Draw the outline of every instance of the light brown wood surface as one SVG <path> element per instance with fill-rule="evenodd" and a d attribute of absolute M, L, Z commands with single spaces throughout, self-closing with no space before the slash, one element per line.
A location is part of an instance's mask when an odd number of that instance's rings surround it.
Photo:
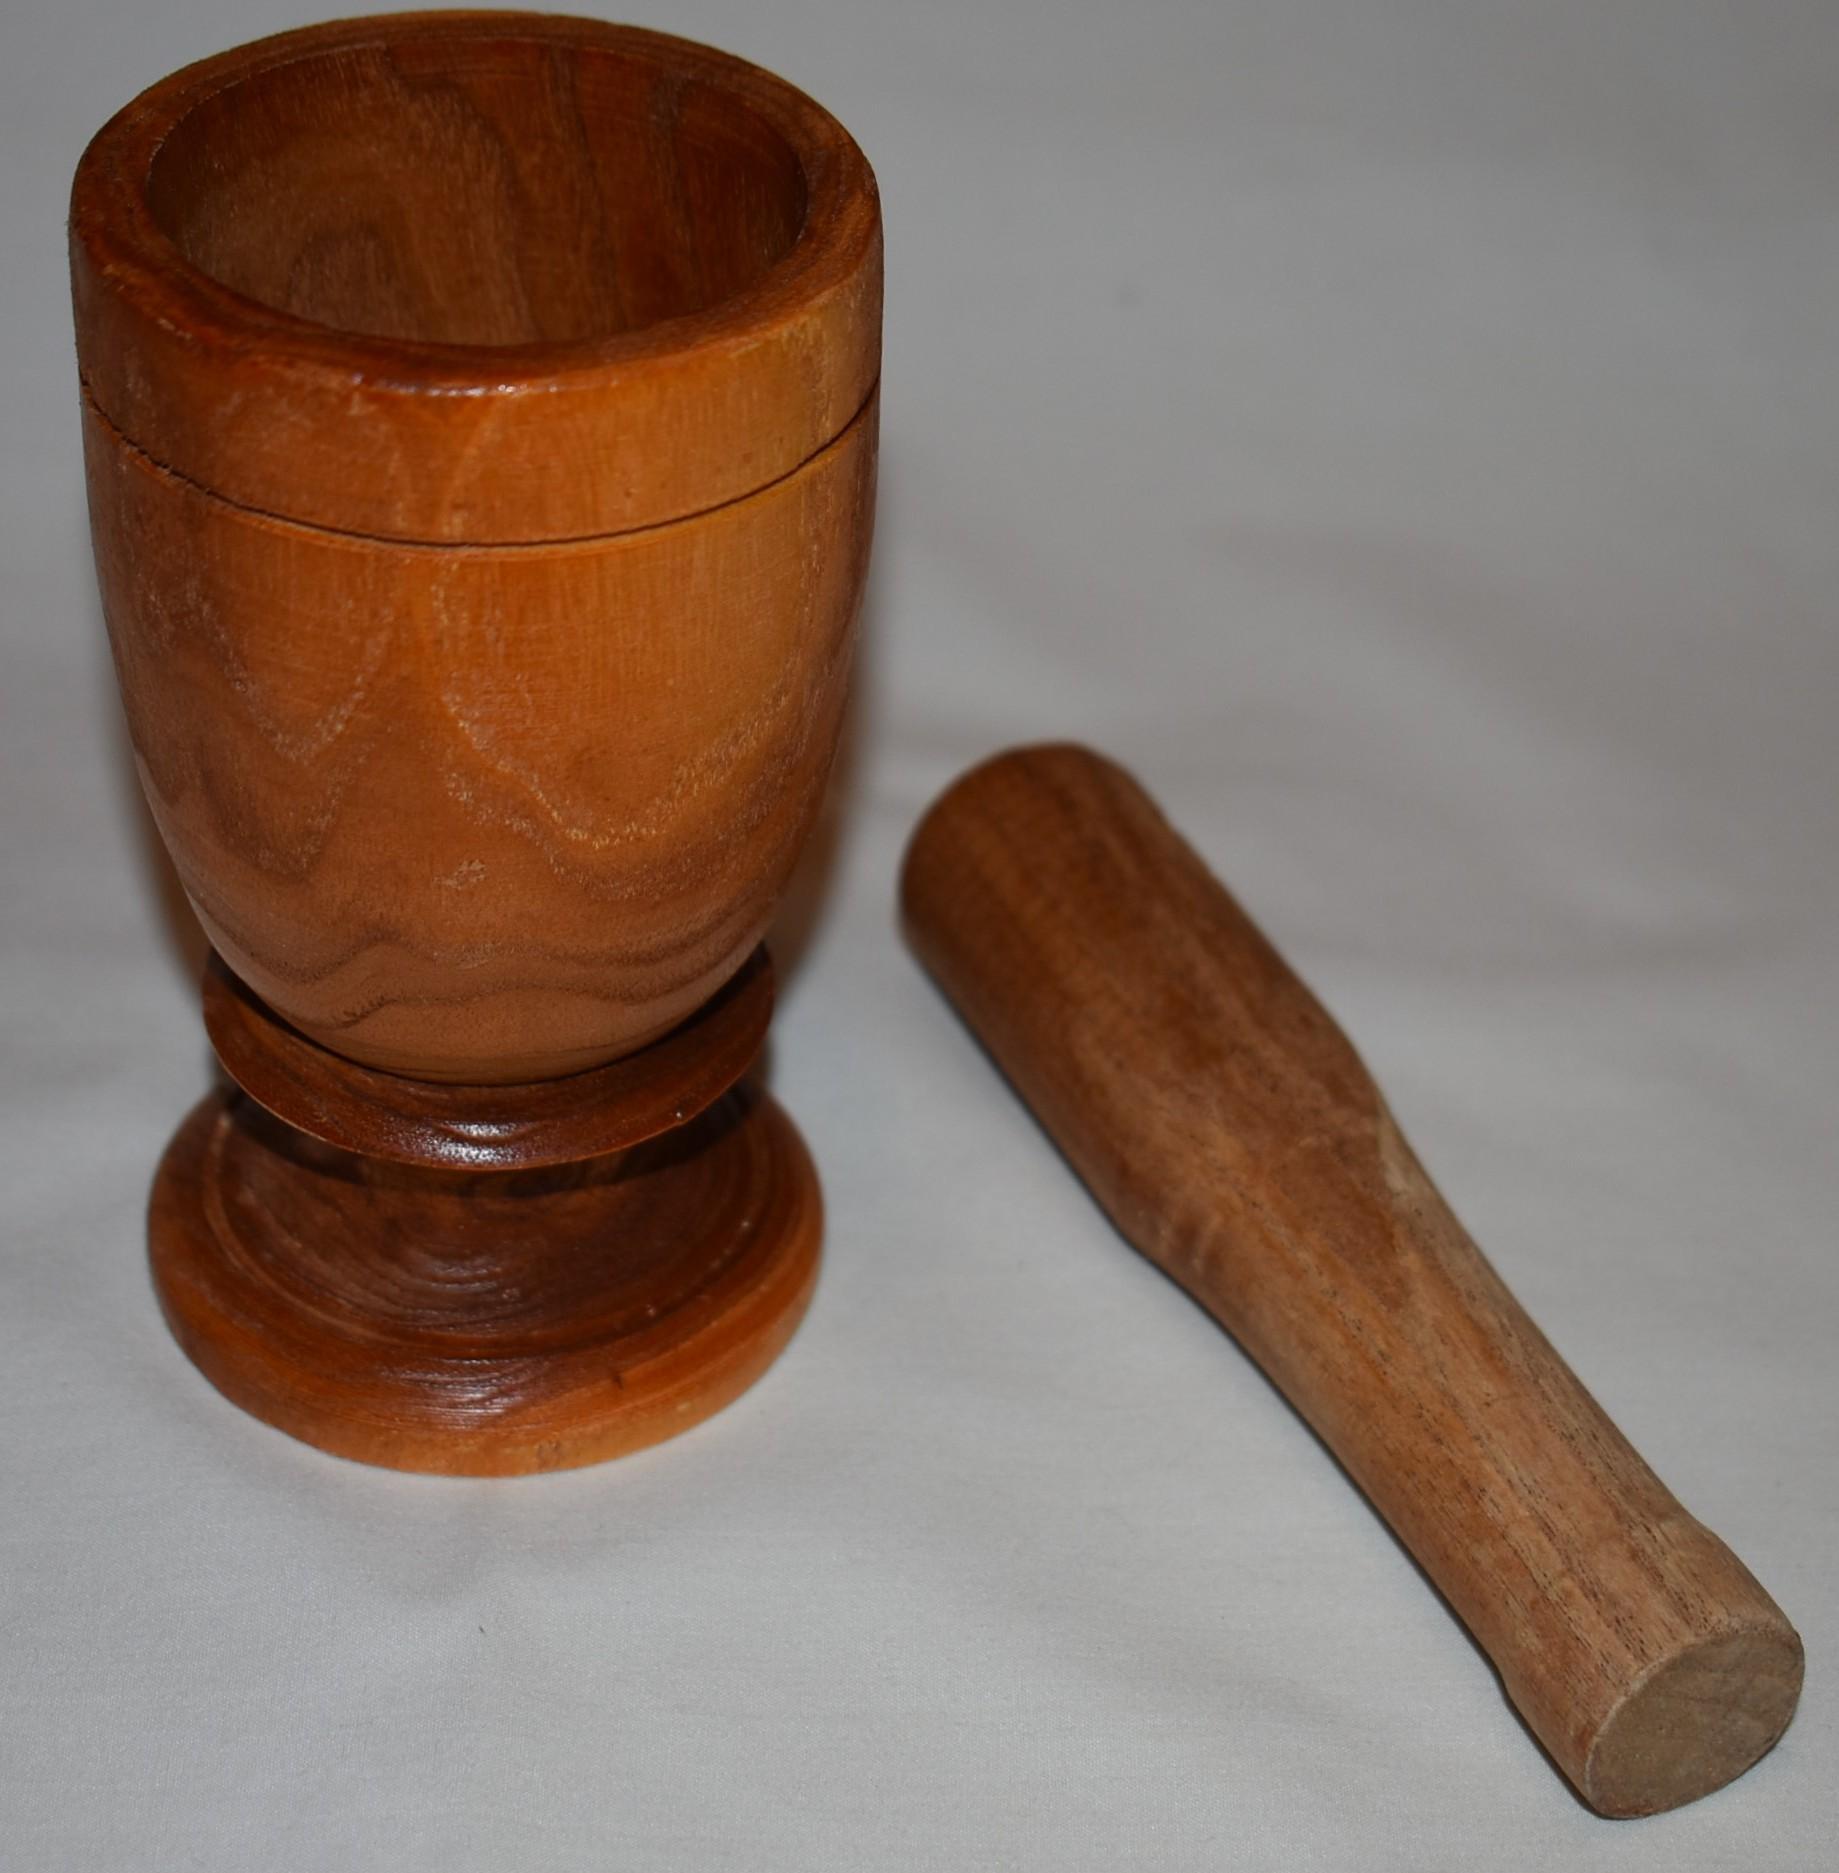
<path fill-rule="evenodd" d="M 1391 1525 L 1494 1662 L 1517 1709 L 1587 1802 L 1606 1815 L 1643 1815 L 1698 1798 L 1738 1775 L 1773 1745 L 1794 1712 L 1803 1672 L 1801 1642 L 1779 1608 L 1732 1552 L 1681 1508 L 1570 1371 L 1470 1240 L 1402 1138 L 1369 1074 L 1339 1029 L 1129 775 L 1089 750 L 1054 745 L 1004 753 L 961 778 L 928 813 L 911 842 L 901 885 L 908 931 L 926 965 L 1125 1235 L 1227 1326 L 1306 1418 Z"/>
<path fill-rule="evenodd" d="M 121 691 L 147 800 L 191 902 L 216 949 L 265 1001 L 312 1038 L 369 1066 L 428 1078 L 517 1082 L 585 1069 L 647 1044 L 713 994 L 759 942 L 821 805 L 846 695 L 873 509 L 873 407 L 817 459 L 762 493 L 695 520 L 565 547 L 435 548 L 378 543 L 252 515 L 162 472 L 87 411 L 91 497 L 99 572 Z"/>
<path fill-rule="evenodd" d="M 238 1091 L 213 1094 L 180 1129 L 159 1170 L 149 1224 L 156 1289 L 185 1350 L 230 1398 L 299 1438 L 368 1462 L 445 1472 L 504 1473 L 594 1461 L 686 1428 L 734 1397 L 785 1344 L 811 1292 L 821 1230 L 817 1180 L 791 1121 L 741 1078 L 761 1047 L 772 996 L 760 940 L 813 825 L 836 751 L 871 543 L 877 440 L 882 236 L 873 174 L 837 121 L 786 82 L 705 46 L 594 21 L 510 12 L 383 15 L 286 33 L 188 66 L 132 101 L 89 144 L 72 187 L 70 246 L 91 520 L 104 612 L 137 767 L 160 835 L 217 954 L 206 983 L 207 1025 Z"/>
<path fill-rule="evenodd" d="M 596 1463 L 680 1434 L 729 1404 L 770 1366 L 802 1318 L 816 1278 L 823 1217 L 817 1179 L 800 1137 L 773 1100 L 744 1087 L 654 1142 L 585 1163 L 515 1173 L 456 1175 L 360 1157 L 322 1145 L 268 1116 L 241 1094 L 212 1093 L 188 1118 L 163 1157 L 150 1203 L 151 1262 L 160 1303 L 180 1345 L 219 1390 L 252 1415 L 322 1449 L 371 1464 L 438 1474 L 517 1475 Z"/>
<path fill-rule="evenodd" d="M 771 1017 L 774 986 L 771 962 L 763 947 L 707 1004 L 653 1045 L 585 1073 L 512 1085 L 477 1086 L 413 1081 L 356 1065 L 282 1024 L 213 954 L 206 966 L 203 994 L 205 1028 L 223 1070 L 259 1105 L 308 1137 L 361 1156 L 449 1171 L 519 1171 L 576 1163 L 626 1150 L 697 1117 L 742 1077 L 761 1051 Z"/>
<path fill-rule="evenodd" d="M 757 945 L 813 823 L 836 746 L 869 550 L 874 490 L 881 247 L 873 176 L 840 125 L 786 84 L 722 55 L 659 35 L 537 15 L 406 15 L 309 29 L 222 55 L 156 86 L 98 133 L 74 182 L 71 238 L 93 531 L 110 638 L 141 779 L 180 878 L 217 951 L 266 1004 L 313 1039 L 375 1069 L 471 1084 L 581 1072 L 649 1044 L 713 994 Z"/>
<path fill-rule="evenodd" d="M 70 204 L 73 283 L 84 381 L 100 409 L 159 464 L 246 507 L 369 536 L 470 543 L 563 540 L 654 525 L 736 499 L 796 469 L 843 430 L 867 401 L 880 372 L 881 231 L 873 174 L 843 127 L 795 87 L 724 53 L 655 32 L 542 13 L 431 13 L 334 21 L 241 46 L 166 77 L 117 113 L 84 154 Z"/>

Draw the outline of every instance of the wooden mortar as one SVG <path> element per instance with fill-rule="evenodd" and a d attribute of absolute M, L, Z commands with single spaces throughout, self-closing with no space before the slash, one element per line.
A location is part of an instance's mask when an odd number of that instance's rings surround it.
<path fill-rule="evenodd" d="M 772 989 L 762 962 L 734 1014 L 705 1018 L 756 950 L 817 813 L 837 743 L 872 532 L 882 246 L 873 174 L 845 130 L 791 85 L 719 52 L 635 28 L 507 11 L 358 18 L 280 35 L 183 69 L 132 101 L 90 143 L 72 190 L 71 257 L 93 535 L 114 660 L 141 779 L 163 840 L 221 962 L 209 1023 L 231 1073 L 294 1129 L 351 1156 L 332 1159 L 219 1103 L 180 1135 L 155 1204 L 155 1262 L 169 1316 L 206 1372 L 261 1415 L 348 1454 L 424 1468 L 525 1468 L 584 1461 L 679 1427 L 722 1401 L 682 1363 L 662 1418 L 637 1408 L 630 1360 L 655 1356 L 654 1315 L 700 1321 L 697 1278 L 760 1237 L 747 1206 L 699 1205 L 723 1177 L 674 1167 L 673 1199 L 623 1242 L 633 1167 L 607 1155 L 723 1104 L 703 1157 L 769 1138 L 736 1188 L 796 1192 L 777 1246 L 801 1268 L 761 1333 L 788 1334 L 816 1264 L 816 1188 L 791 1125 L 765 1100 L 737 1118 L 727 1092 L 761 1041 Z M 380 1275 L 406 1222 L 403 1177 L 455 1175 L 454 1138 L 496 1140 L 472 1167 L 496 1175 L 577 1165 L 570 1194 L 521 1182 L 511 1222 L 476 1226 L 497 1186 L 414 1185 L 443 1220 Z M 546 1338 L 572 1322 L 593 1344 L 538 1433 L 517 1373 L 481 1387 L 440 1360 L 527 1358 L 554 1379 Z M 675 1272 L 596 1316 L 593 1280 L 551 1278 L 542 1241 L 565 1209 L 571 1262 L 591 1235 L 611 1283 L 661 1255 Z M 311 1320 L 302 1261 L 347 1309 L 334 1347 Z M 263 1217 L 227 1201 L 229 1186 L 261 1182 Z M 320 1393 L 335 1366 L 354 1389 L 331 1406 Z M 415 1340 L 430 1308 L 446 1340 Z"/>

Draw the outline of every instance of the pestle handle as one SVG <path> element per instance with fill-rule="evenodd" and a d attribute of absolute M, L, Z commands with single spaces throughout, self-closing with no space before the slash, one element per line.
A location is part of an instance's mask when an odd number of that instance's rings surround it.
<path fill-rule="evenodd" d="M 1330 1017 L 1127 772 L 1079 746 L 1038 746 L 1003 753 L 962 776 L 921 820 L 904 863 L 901 898 L 911 941 L 924 963 L 1127 1238 L 1225 1325 L 1317 1431 L 1447 1598 L 1498 1668 L 1512 1702 L 1588 1803 L 1606 1816 L 1652 1813 L 1698 1798 L 1737 1776 L 1771 1747 L 1792 1717 L 1802 1678 L 1802 1645 L 1784 1615 L 1735 1555 L 1682 1509 L 1562 1361 L 1463 1230 L 1400 1135 L 1372 1078 Z"/>

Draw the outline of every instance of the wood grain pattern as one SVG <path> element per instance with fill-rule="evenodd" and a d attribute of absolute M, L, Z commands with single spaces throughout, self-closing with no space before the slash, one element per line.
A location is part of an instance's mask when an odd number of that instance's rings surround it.
<path fill-rule="evenodd" d="M 445 1474 L 516 1475 L 598 1462 L 681 1433 L 721 1409 L 763 1373 L 798 1325 L 814 1285 L 822 1220 L 818 1184 L 800 1139 L 771 1099 L 743 1089 L 654 1143 L 584 1165 L 506 1175 L 452 1176 L 358 1157 L 309 1141 L 236 1094 L 207 1097 L 171 1142 L 153 1188 L 149 1232 L 155 1287 L 178 1342 L 219 1391 L 263 1421 L 332 1453 L 388 1467 Z"/>
<path fill-rule="evenodd" d="M 456 1171 L 517 1171 L 571 1164 L 625 1150 L 685 1123 L 705 1110 L 742 1077 L 761 1051 L 773 1007 L 773 972 L 764 948 L 687 1021 L 648 1048 L 582 1074 L 515 1085 L 481 1087 L 415 1082 L 354 1065 L 285 1026 L 213 954 L 204 973 L 204 1013 L 207 1032 L 224 1071 L 262 1107 L 308 1137 L 356 1154 L 423 1168 Z"/>
<path fill-rule="evenodd" d="M 144 791 L 176 869 L 213 945 L 261 998 L 317 1042 L 382 1071 L 472 1082 L 527 1080 L 581 1070 L 648 1044 L 712 994 L 759 942 L 821 805 L 847 692 L 871 527 L 875 438 L 872 407 L 822 455 L 770 489 L 696 520 L 564 548 L 459 549 L 383 545 L 247 514 L 166 475 L 87 412 L 93 538 L 116 668 Z"/>
<path fill-rule="evenodd" d="M 737 59 L 667 35 L 560 15 L 434 12 L 338 21 L 276 36 L 188 66 L 140 95 L 101 130 L 78 167 L 71 204 L 72 271 L 83 379 L 101 411 L 161 465 L 245 507 L 373 537 L 495 543 L 563 540 L 656 525 L 738 498 L 794 470 L 841 432 L 868 400 L 880 373 L 881 227 L 873 173 L 842 126 L 794 87 Z"/>
<path fill-rule="evenodd" d="M 1060 746 L 1013 750 L 968 773 L 928 812 L 910 845 L 901 885 L 908 928 L 921 958 L 1126 1236 L 1227 1326 L 1315 1428 L 1477 1637 L 1533 1731 L 1590 1804 L 1605 1815 L 1647 1814 L 1697 1798 L 1738 1775 L 1777 1741 L 1799 1698 L 1803 1652 L 1794 1628 L 1735 1555 L 1682 1509 L 1568 1369 L 1467 1236 L 1405 1143 L 1366 1069 L 1334 1023 L 1127 773 L 1085 749 Z"/>
<path fill-rule="evenodd" d="M 91 141 L 73 183 L 70 244 L 92 531 L 116 674 L 151 814 L 217 954 L 205 995 L 212 1042 L 247 1093 L 207 1099 L 172 1142 L 149 1218 L 155 1281 L 179 1341 L 225 1394 L 296 1436 L 364 1461 L 441 1472 L 506 1473 L 595 1461 L 686 1428 L 747 1385 L 784 1344 L 811 1290 L 821 1223 L 816 1180 L 795 1129 L 766 1097 L 735 1087 L 765 1035 L 772 986 L 759 941 L 812 827 L 837 745 L 871 542 L 877 440 L 882 238 L 874 177 L 846 131 L 787 83 L 667 34 L 502 11 L 342 20 L 233 49 L 154 84 Z"/>
<path fill-rule="evenodd" d="M 579 1073 L 649 1044 L 713 994 L 758 944 L 815 816 L 836 746 L 873 526 L 880 227 L 868 167 L 835 121 L 777 79 L 675 39 L 585 22 L 485 13 L 356 20 L 242 48 L 160 84 L 98 134 L 74 185 L 72 244 L 93 538 L 116 667 L 142 781 L 178 873 L 216 949 L 263 1001 L 316 1042 L 380 1071 L 473 1085 Z"/>

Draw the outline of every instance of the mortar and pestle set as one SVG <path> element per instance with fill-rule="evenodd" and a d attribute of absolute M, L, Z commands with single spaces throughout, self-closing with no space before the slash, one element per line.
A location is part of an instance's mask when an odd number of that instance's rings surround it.
<path fill-rule="evenodd" d="M 873 526 L 882 246 L 873 174 L 844 129 L 791 85 L 723 54 L 655 33 L 569 18 L 472 12 L 359 19 L 285 34 L 188 67 L 139 96 L 96 135 L 75 178 L 70 240 L 93 539 L 116 670 L 147 802 L 214 951 L 203 988 L 206 1029 L 229 1080 L 182 1124 L 157 1171 L 149 1219 L 154 1286 L 177 1339 L 222 1393 L 269 1423 L 344 1457 L 427 1472 L 506 1475 L 590 1463 L 672 1436 L 734 1399 L 786 1345 L 816 1279 L 822 1202 L 792 1121 L 749 1076 L 772 1012 L 764 932 L 816 817 L 838 738 Z M 1789 1622 L 1730 1551 L 1680 1509 L 1519 1308 L 1429 1184 L 1348 1042 L 1129 777 L 1083 749 L 1001 755 L 950 788 L 914 835 L 902 887 L 914 947 L 1126 1235 L 1220 1317 L 1320 1433 L 1484 1646 L 1533 1732 L 1600 1813 L 1644 1814 L 1709 1793 L 1766 1752 L 1794 1712 L 1802 1654 Z"/>

